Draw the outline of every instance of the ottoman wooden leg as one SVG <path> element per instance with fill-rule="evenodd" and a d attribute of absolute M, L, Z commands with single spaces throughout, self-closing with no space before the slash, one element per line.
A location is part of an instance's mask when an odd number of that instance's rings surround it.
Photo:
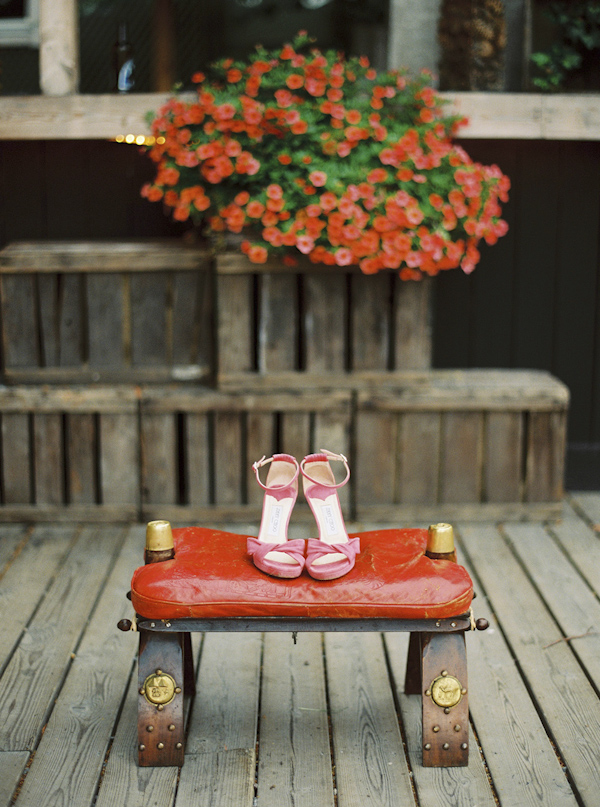
<path fill-rule="evenodd" d="M 138 667 L 138 745 L 140 766 L 182 766 L 184 761 L 184 693 L 186 681 L 191 674 L 185 675 L 185 655 L 185 647 L 189 634 L 177 633 L 158 633 L 140 630 L 140 643 Z"/>
<path fill-rule="evenodd" d="M 468 762 L 469 715 L 468 706 L 466 649 L 464 633 L 424 633 L 421 638 L 422 643 L 423 755 L 423 766 L 430 767 L 466 766 Z"/>
<path fill-rule="evenodd" d="M 404 690 L 407 695 L 421 694 L 421 634 L 418 632 L 411 632 L 409 642 Z"/>

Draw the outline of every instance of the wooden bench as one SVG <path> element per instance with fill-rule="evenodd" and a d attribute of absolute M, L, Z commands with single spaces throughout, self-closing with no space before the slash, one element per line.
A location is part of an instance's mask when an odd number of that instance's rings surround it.
<path fill-rule="evenodd" d="M 470 576 L 456 562 L 452 526 L 445 524 L 434 525 L 427 530 L 389 530 L 360 533 L 361 549 L 354 568 L 345 577 L 324 583 L 305 577 L 289 580 L 274 579 L 256 569 L 246 552 L 246 536 L 195 527 L 172 530 L 166 520 L 148 523 L 144 566 L 134 573 L 130 597 L 136 613 L 135 621 L 121 619 L 120 630 L 137 629 L 140 643 L 138 670 L 138 742 L 139 764 L 148 767 L 184 764 L 186 708 L 195 690 L 191 643 L 191 632 L 222 631 L 231 632 L 372 631 L 410 631 L 405 692 L 422 696 L 424 766 L 461 766 L 467 764 L 469 723 L 467 669 L 464 631 L 487 628 L 486 620 L 474 621 L 470 607 L 473 594 Z"/>

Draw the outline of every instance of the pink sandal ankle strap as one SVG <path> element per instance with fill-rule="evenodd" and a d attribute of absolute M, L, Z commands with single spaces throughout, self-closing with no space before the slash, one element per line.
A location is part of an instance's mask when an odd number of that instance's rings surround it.
<path fill-rule="evenodd" d="M 252 466 L 258 483 L 265 491 L 283 488 L 290 486 L 297 479 L 300 472 L 300 467 L 298 462 L 295 457 L 287 454 L 274 454 L 272 457 L 268 458 L 264 455 L 261 459 L 255 462 Z M 284 460 L 292 463 L 295 467 L 295 472 L 292 478 L 284 485 L 272 486 L 270 487 L 262 483 L 259 476 L 259 472 L 262 467 L 277 460 Z"/>
<path fill-rule="evenodd" d="M 326 449 L 321 449 L 319 453 L 307 455 L 300 464 L 300 470 L 305 478 L 317 485 L 333 489 L 337 489 L 344 486 L 348 481 L 350 477 L 350 470 L 347 458 L 342 454 L 337 454 Z M 343 462 L 346 470 L 346 475 L 343 481 L 339 483 L 329 484 L 317 480 L 310 476 L 305 470 L 305 466 L 307 462 L 320 461 L 327 461 L 330 460 Z"/>

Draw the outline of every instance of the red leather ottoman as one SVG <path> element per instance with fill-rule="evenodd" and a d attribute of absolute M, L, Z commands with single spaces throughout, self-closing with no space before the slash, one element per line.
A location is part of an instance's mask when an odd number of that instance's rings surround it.
<path fill-rule="evenodd" d="M 429 529 L 400 529 L 360 533 L 361 549 L 354 568 L 344 577 L 330 581 L 317 581 L 306 575 L 287 580 L 268 576 L 255 567 L 245 548 L 247 536 L 194 527 L 171 530 L 169 522 L 150 522 L 147 535 L 146 564 L 135 571 L 130 592 L 140 636 L 138 741 L 140 765 L 182 765 L 184 760 L 184 705 L 187 695 L 193 695 L 194 679 L 189 635 L 194 631 L 353 631 L 410 631 L 410 637 L 405 692 L 423 696 L 423 764 L 429 766 L 467 765 L 468 755 L 468 725 L 467 676 L 464 631 L 474 627 L 470 607 L 473 595 L 472 582 L 465 569 L 456 563 L 451 526 L 435 525 Z M 127 631 L 132 623 L 126 620 L 118 626 Z"/>

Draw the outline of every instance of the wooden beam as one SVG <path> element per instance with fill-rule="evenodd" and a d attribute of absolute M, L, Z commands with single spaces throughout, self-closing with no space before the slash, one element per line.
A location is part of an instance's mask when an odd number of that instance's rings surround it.
<path fill-rule="evenodd" d="M 40 0 L 39 17 L 40 49 L 40 86 L 43 94 L 50 96 L 66 96 L 77 92 L 79 84 L 79 66 L 78 17 L 76 0 Z"/>

